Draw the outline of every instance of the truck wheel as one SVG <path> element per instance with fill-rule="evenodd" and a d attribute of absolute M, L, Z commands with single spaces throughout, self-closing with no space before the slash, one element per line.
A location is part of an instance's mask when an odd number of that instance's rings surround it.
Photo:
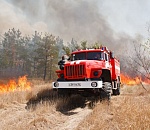
<path fill-rule="evenodd" d="M 104 82 L 103 84 L 103 88 L 105 92 L 110 93 L 112 92 L 112 86 L 110 82 Z"/>
<path fill-rule="evenodd" d="M 110 82 L 104 82 L 103 84 L 103 88 L 100 92 L 100 100 L 101 100 L 105 99 L 110 100 L 111 98 L 112 87 Z"/>

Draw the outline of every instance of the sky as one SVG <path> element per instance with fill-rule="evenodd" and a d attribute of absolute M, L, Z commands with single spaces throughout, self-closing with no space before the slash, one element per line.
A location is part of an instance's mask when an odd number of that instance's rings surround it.
<path fill-rule="evenodd" d="M 150 0 L 112 0 L 66 0 L 0 0 L 0 33 L 1 35 L 5 32 L 13 28 L 18 29 L 25 35 L 29 35 L 34 34 L 35 30 L 39 32 L 43 32 L 43 33 L 47 32 L 56 36 L 59 36 L 65 40 L 63 41 L 69 41 L 73 38 L 78 41 L 88 40 L 90 42 L 99 41 L 106 44 L 116 46 L 121 43 L 124 44 L 131 42 L 137 35 L 141 35 L 145 38 L 147 38 L 148 34 L 147 30 L 150 23 Z"/>
<path fill-rule="evenodd" d="M 149 0 L 113 0 L 115 1 L 109 0 L 105 0 L 102 4 L 99 9 L 107 19 L 107 20 L 110 24 L 112 28 L 118 32 L 124 32 L 132 36 L 134 36 L 138 34 L 140 34 L 146 37 L 147 37 L 148 33 L 147 31 L 150 23 L 150 2 Z M 98 3 L 101 4 L 101 2 Z"/>

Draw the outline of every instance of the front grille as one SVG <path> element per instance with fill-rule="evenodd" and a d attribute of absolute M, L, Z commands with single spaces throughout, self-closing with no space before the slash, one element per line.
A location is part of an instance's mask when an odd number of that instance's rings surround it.
<path fill-rule="evenodd" d="M 65 72 L 65 78 L 68 79 L 81 79 L 85 78 L 85 73 L 86 75 L 85 70 L 85 65 L 83 64 L 75 64 L 73 65 L 66 65 L 64 70 Z"/>

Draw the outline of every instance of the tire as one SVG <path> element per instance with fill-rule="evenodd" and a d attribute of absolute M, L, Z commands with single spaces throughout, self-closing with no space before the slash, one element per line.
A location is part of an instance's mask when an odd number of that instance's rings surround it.
<path fill-rule="evenodd" d="M 111 93 L 112 91 L 112 86 L 110 82 L 104 82 L 103 85 L 103 90 L 107 93 Z"/>
<path fill-rule="evenodd" d="M 104 82 L 103 85 L 103 89 L 101 89 L 100 94 L 100 100 L 104 100 L 105 99 L 110 100 L 111 98 L 112 86 L 110 82 Z"/>

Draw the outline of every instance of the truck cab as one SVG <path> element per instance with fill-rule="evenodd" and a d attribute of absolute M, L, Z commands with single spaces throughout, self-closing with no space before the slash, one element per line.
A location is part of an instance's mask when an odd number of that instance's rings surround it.
<path fill-rule="evenodd" d="M 112 52 L 107 49 L 107 47 L 102 47 L 98 49 L 93 49 L 79 50 L 72 52 L 71 55 L 70 59 L 68 61 L 62 62 L 64 64 L 59 64 L 61 69 L 56 71 L 58 78 L 56 82 L 53 82 L 53 89 L 57 90 L 60 94 L 63 90 L 63 93 L 68 94 L 80 93 L 84 95 L 85 93 L 89 93 L 86 95 L 92 95 L 90 94 L 97 95 L 101 95 L 101 93 L 104 93 L 110 97 L 111 94 L 118 95 L 120 94 L 120 65 L 119 61 L 115 58 L 114 57 Z"/>

